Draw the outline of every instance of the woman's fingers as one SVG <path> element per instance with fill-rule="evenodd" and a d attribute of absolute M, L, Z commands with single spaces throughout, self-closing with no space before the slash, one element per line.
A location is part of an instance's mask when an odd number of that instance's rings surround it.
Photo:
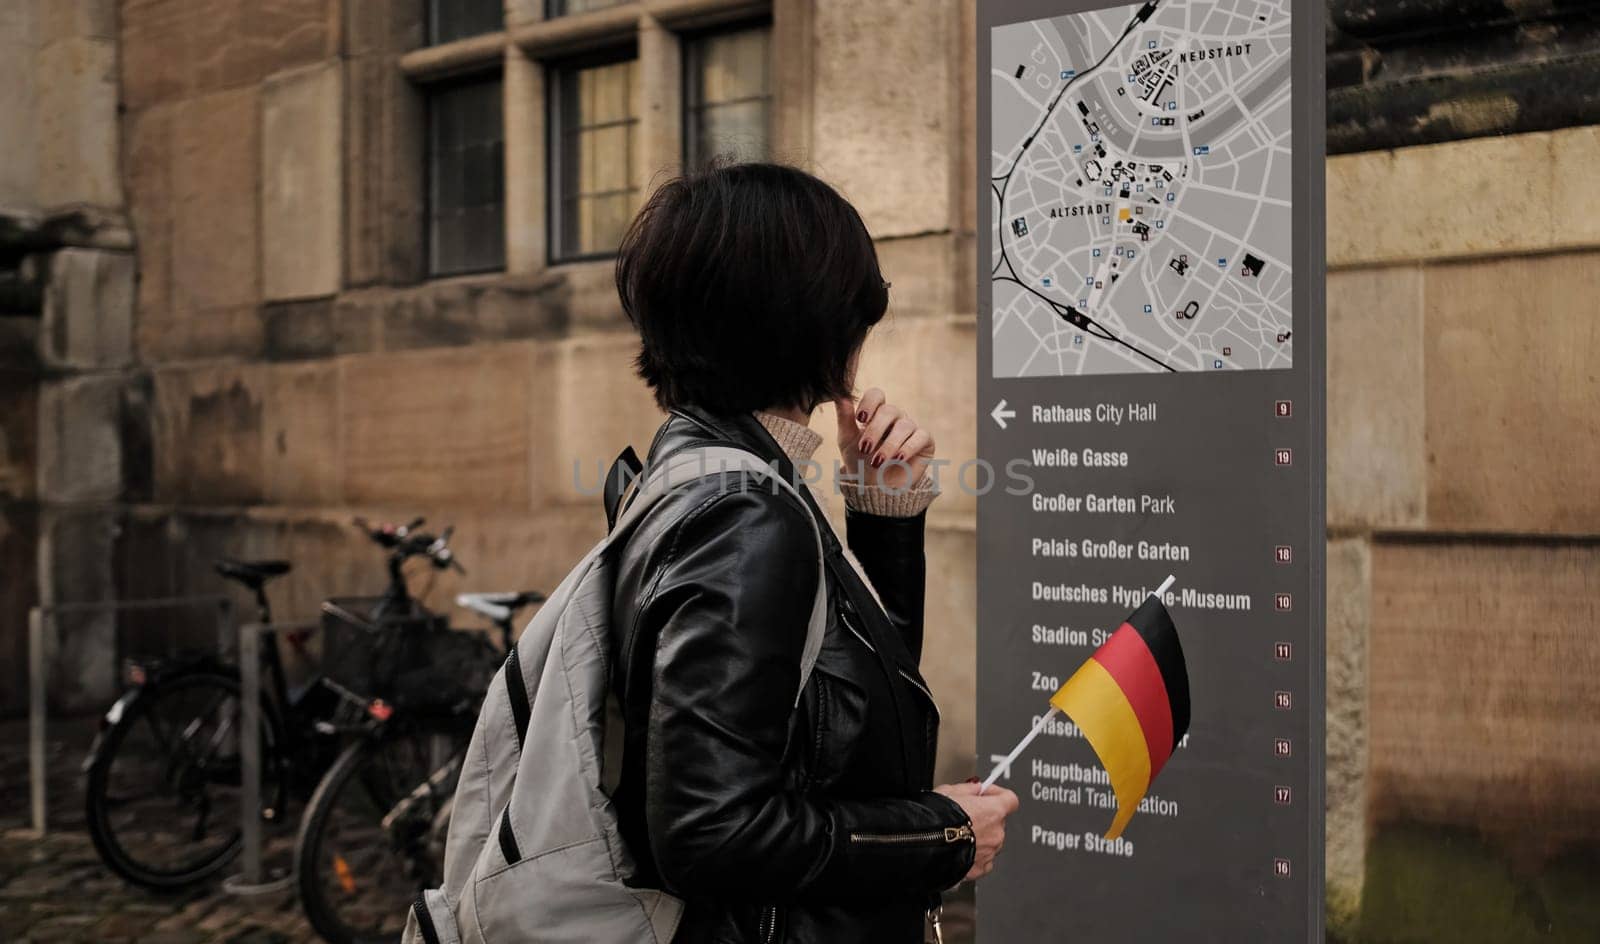
<path fill-rule="evenodd" d="M 861 452 L 866 456 L 874 456 L 895 422 L 903 416 L 903 412 L 896 406 L 885 403 L 878 407 L 863 431 L 861 443 Z"/>
<path fill-rule="evenodd" d="M 905 415 L 901 415 L 890 425 L 872 460 L 874 466 L 880 466 L 891 460 L 907 458 L 903 454 L 903 446 L 917 430 L 915 422 Z"/>
<path fill-rule="evenodd" d="M 872 421 L 877 412 L 886 402 L 886 395 L 882 389 L 874 387 L 867 390 L 857 403 L 855 418 L 860 425 L 864 427 Z"/>
<path fill-rule="evenodd" d="M 857 409 L 853 398 L 844 397 L 834 400 L 838 433 L 838 441 L 842 447 L 846 444 L 855 442 L 859 434 L 860 428 L 857 418 Z"/>

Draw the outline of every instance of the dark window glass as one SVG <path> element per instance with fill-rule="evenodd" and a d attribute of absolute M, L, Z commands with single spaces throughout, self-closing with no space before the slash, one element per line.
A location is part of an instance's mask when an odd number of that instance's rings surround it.
<path fill-rule="evenodd" d="M 703 36 L 688 44 L 686 59 L 685 164 L 693 169 L 718 156 L 741 160 L 760 160 L 768 158 L 771 133 L 772 94 L 769 71 L 771 30 L 769 25 Z"/>
<path fill-rule="evenodd" d="M 547 16 L 551 18 L 581 13 L 618 5 L 629 0 L 547 0 Z"/>
<path fill-rule="evenodd" d="M 447 275 L 503 268 L 505 261 L 504 216 L 504 156 L 502 122 L 502 82 L 496 78 L 436 88 L 429 92 L 429 268 L 432 275 Z"/>
<path fill-rule="evenodd" d="M 503 0 L 427 0 L 428 42 L 434 45 L 501 30 L 503 26 Z"/>
<path fill-rule="evenodd" d="M 638 113 L 635 91 L 636 61 L 630 60 L 561 70 L 556 73 L 552 151 L 554 231 L 553 256 L 560 260 L 607 254 L 616 249 L 635 209 L 638 192 L 634 171 L 634 150 Z"/>

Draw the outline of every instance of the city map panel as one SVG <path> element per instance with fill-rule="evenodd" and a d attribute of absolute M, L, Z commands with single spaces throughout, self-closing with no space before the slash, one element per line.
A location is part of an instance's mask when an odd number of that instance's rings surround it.
<path fill-rule="evenodd" d="M 992 29 L 992 193 L 996 231 L 992 265 L 993 376 L 1000 378 L 1161 372 L 1288 369 L 1293 365 L 1290 0 L 1154 0 L 1148 3 L 1006 25 Z"/>

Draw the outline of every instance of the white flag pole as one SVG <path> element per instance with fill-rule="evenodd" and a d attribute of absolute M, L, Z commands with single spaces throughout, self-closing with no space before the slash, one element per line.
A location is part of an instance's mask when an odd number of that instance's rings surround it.
<path fill-rule="evenodd" d="M 1049 721 L 1059 713 L 1059 709 L 1052 706 L 1046 714 L 1040 717 L 1028 733 L 1012 750 L 1005 758 L 997 763 L 987 778 L 981 785 L 978 792 L 981 796 L 1000 777 L 1002 773 L 1008 770 L 1010 765 L 1041 732 Z"/>
<path fill-rule="evenodd" d="M 980 795 L 986 792 L 1010 766 L 1042 731 L 1051 719 L 1060 712 L 1053 705 L 1048 712 L 1037 720 L 1031 730 L 1018 743 L 1005 758 L 998 762 L 977 790 Z M 1151 595 L 1159 598 L 1164 596 L 1175 583 L 1175 575 L 1169 575 L 1166 579 Z"/>

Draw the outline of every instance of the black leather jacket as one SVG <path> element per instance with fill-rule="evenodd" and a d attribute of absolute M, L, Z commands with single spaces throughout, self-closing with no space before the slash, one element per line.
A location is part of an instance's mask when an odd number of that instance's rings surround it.
<path fill-rule="evenodd" d="M 619 549 L 613 615 L 613 684 L 624 724 L 620 777 L 613 794 L 625 842 L 639 865 L 638 886 L 663 887 L 688 901 L 676 942 L 921 943 L 926 910 L 969 871 L 975 850 L 969 819 L 955 802 L 930 791 L 938 726 L 937 710 L 918 671 L 924 610 L 924 519 L 848 514 L 848 543 L 881 597 L 881 607 L 853 570 L 820 512 L 736 472 L 678 487 L 649 511 Z M 721 418 L 683 410 L 664 423 L 649 451 L 651 464 L 689 444 L 724 443 L 748 449 L 792 476 L 792 466 L 753 416 Z M 796 708 L 800 658 L 816 587 L 816 544 L 808 513 L 822 519 L 830 615 L 821 655 Z"/>

